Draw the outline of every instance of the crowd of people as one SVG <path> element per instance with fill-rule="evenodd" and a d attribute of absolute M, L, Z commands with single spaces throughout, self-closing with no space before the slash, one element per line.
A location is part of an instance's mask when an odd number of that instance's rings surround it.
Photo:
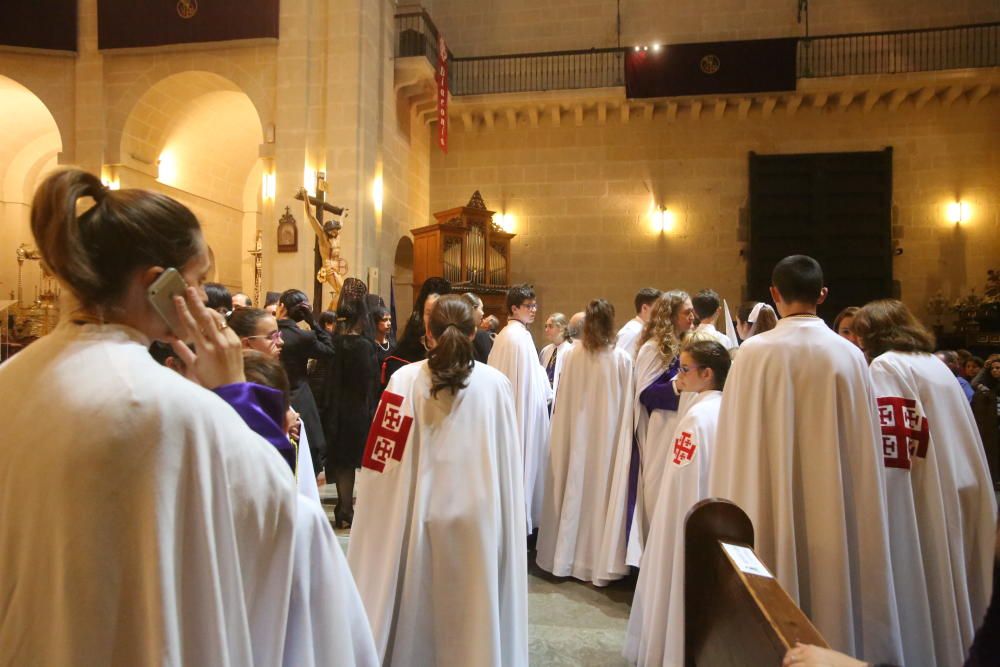
<path fill-rule="evenodd" d="M 207 280 L 213 264 L 195 216 L 168 196 L 135 190 L 109 191 L 92 174 L 66 169 L 47 178 L 35 196 L 30 225 L 47 266 L 74 299 L 58 329 L 0 366 L 0 395 L 11 416 L 1 427 L 0 664 L 425 665 L 528 665 L 527 558 L 549 573 L 603 586 L 638 572 L 623 654 L 632 664 L 684 665 L 684 521 L 689 508 L 705 497 L 728 498 L 753 521 L 757 554 L 836 651 L 801 645 L 789 651 L 785 664 L 987 665 L 998 661 L 996 496 L 999 360 L 936 350 L 934 338 L 900 300 L 882 299 L 840 313 L 832 329 L 815 313 L 828 294 L 818 262 L 803 255 L 788 256 L 773 268 L 771 301 L 740 304 L 735 319 L 716 291 L 643 288 L 634 297 L 635 316 L 618 329 L 614 306 L 598 297 L 571 316 L 553 312 L 544 319 L 542 351 L 531 334 L 540 307 L 532 286 L 516 285 L 506 295 L 504 327 L 477 297 L 439 277 L 425 280 L 396 341 L 391 310 L 358 279 L 345 279 L 335 310 L 315 315 L 306 293 L 295 289 L 269 295 L 262 307 Z M 177 323 L 172 327 L 151 304 L 146 292 L 169 267 L 178 269 L 188 288 L 173 300 Z M 328 480 L 337 487 L 336 525 L 352 529 L 346 559 L 322 508 L 318 486 Z"/>

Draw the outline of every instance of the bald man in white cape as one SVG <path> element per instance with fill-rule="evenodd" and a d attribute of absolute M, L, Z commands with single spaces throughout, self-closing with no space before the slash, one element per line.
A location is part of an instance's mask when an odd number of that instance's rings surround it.
<path fill-rule="evenodd" d="M 877 399 L 886 484 L 893 572 L 907 667 L 962 664 L 989 602 L 993 569 L 996 516 L 996 502 L 979 432 L 967 399 L 948 367 L 932 354 L 886 351 L 871 363 L 872 380 Z"/>
<path fill-rule="evenodd" d="M 509 381 L 496 370 L 476 361 L 466 387 L 453 396 L 446 388 L 435 398 L 430 397 L 431 375 L 427 360 L 398 369 L 382 395 L 367 443 L 358 480 L 358 503 L 347 556 L 370 619 L 379 657 L 383 666 L 441 666 L 520 667 L 527 665 L 527 560 L 520 444 Z"/>
<path fill-rule="evenodd" d="M 511 383 L 519 433 L 522 446 L 524 498 L 526 506 L 526 525 L 529 536 L 538 525 L 544 496 L 544 482 L 549 453 L 549 407 L 554 395 L 544 368 L 541 364 L 531 335 L 527 328 L 534 316 L 534 312 L 524 312 L 526 307 L 514 307 L 515 314 L 510 316 L 507 324 L 496 337 L 487 364 L 503 373 Z"/>
<path fill-rule="evenodd" d="M 740 348 L 722 396 L 716 448 L 710 464 L 708 496 L 728 498 L 741 507 L 753 522 L 756 551 L 791 597 L 811 619 L 832 647 L 869 662 L 901 663 L 902 651 L 889 556 L 885 497 L 874 396 L 865 359 L 858 348 L 835 333 L 813 313 L 826 294 L 819 265 L 809 257 L 793 256 L 778 263 L 773 280 L 791 294 L 796 290 L 817 296 L 783 299 L 776 286 L 770 289 L 782 318 L 774 330 L 749 338 Z"/>

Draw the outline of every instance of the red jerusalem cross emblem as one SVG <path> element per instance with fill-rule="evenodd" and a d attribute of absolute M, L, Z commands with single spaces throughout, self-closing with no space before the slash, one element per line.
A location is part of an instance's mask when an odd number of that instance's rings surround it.
<path fill-rule="evenodd" d="M 676 438 L 674 443 L 673 452 L 674 457 L 672 462 L 677 466 L 684 466 L 690 463 L 693 459 L 697 446 L 691 442 L 691 434 L 687 432 L 682 432 L 680 437 Z"/>
<path fill-rule="evenodd" d="M 926 417 L 921 416 L 917 410 L 915 400 L 898 397 L 878 397 L 877 402 L 885 467 L 910 470 L 912 457 L 926 458 L 929 442 L 929 426 Z"/>
<path fill-rule="evenodd" d="M 379 404 L 367 439 L 362 466 L 380 473 L 384 471 L 386 463 L 390 460 L 401 461 L 412 424 L 412 417 L 403 415 L 400 410 L 404 397 L 385 391 Z"/>

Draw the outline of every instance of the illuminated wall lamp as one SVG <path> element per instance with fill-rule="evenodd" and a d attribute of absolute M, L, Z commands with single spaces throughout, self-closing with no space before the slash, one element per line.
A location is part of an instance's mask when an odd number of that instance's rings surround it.
<path fill-rule="evenodd" d="M 274 201 L 276 194 L 276 175 L 273 173 L 264 172 L 262 176 L 262 199 Z"/>
<path fill-rule="evenodd" d="M 515 225 L 515 218 L 513 214 L 500 212 L 495 214 L 494 218 L 497 225 L 506 232 L 512 233 Z"/>
<path fill-rule="evenodd" d="M 660 208 L 653 211 L 651 215 L 653 231 L 657 233 L 668 233 L 673 230 L 674 222 L 674 213 L 668 209 Z"/>
<path fill-rule="evenodd" d="M 946 215 L 948 222 L 958 225 L 969 221 L 971 216 L 971 210 L 969 204 L 963 201 L 957 201 L 948 204 L 946 208 Z"/>
<path fill-rule="evenodd" d="M 376 212 L 381 213 L 383 208 L 384 188 L 383 178 L 381 175 L 377 175 L 373 180 L 372 189 L 372 196 L 373 202 Z"/>

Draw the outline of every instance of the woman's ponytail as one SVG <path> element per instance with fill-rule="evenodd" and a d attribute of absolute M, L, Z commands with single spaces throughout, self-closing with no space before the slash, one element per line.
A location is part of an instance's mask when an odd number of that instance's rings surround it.
<path fill-rule="evenodd" d="M 430 316 L 429 327 L 435 340 L 435 345 L 428 353 L 428 364 L 431 370 L 432 382 L 431 395 L 435 398 L 442 389 L 450 389 L 453 394 L 466 387 L 468 377 L 471 373 L 474 363 L 474 349 L 471 338 L 476 330 L 471 306 L 460 295 L 447 295 L 437 299 Z"/>
<path fill-rule="evenodd" d="M 96 176 L 78 169 L 57 171 L 45 179 L 38 189 L 33 200 L 31 214 L 32 232 L 46 268 L 73 292 L 84 306 L 103 306 L 115 302 L 126 288 L 130 276 L 134 271 L 154 266 L 181 268 L 204 247 L 198 221 L 189 209 L 166 195 L 140 190 L 108 191 Z M 96 204 L 78 214 L 78 202 L 86 197 L 92 199 Z"/>

